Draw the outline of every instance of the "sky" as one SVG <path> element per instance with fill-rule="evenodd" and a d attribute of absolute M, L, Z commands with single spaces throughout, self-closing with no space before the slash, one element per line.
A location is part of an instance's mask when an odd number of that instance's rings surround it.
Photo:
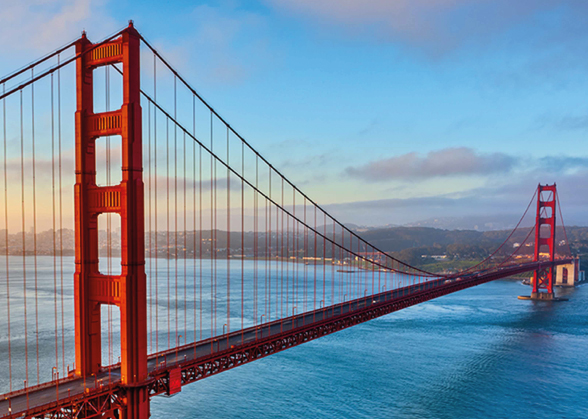
<path fill-rule="evenodd" d="M 588 225 L 588 141 L 588 105 L 585 98 L 588 91 L 588 2 L 577 0 L 363 0 L 280 0 L 203 2 L 182 0 L 157 1 L 105 0 L 0 0 L 0 72 L 1 76 L 78 37 L 83 29 L 91 40 L 100 40 L 125 26 L 130 18 L 138 29 L 228 122 L 280 171 L 341 221 L 363 225 L 403 224 L 444 217 L 505 217 L 515 225 L 538 184 L 557 182 L 566 225 Z"/>

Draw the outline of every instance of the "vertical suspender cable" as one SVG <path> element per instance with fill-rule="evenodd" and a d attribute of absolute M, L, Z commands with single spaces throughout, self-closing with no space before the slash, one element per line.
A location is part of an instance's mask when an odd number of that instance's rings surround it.
<path fill-rule="evenodd" d="M 166 202 L 166 234 L 167 244 L 166 261 L 167 265 L 166 269 L 167 285 L 167 349 L 170 349 L 171 345 L 171 329 L 170 296 L 170 224 L 170 213 L 169 202 L 170 202 L 169 177 L 169 118 L 166 118 L 166 190 L 167 197 Z"/>
<path fill-rule="evenodd" d="M 381 270 L 382 269 L 378 270 L 378 286 L 377 293 L 379 293 L 381 289 Z M 390 274 L 393 278 L 394 275 L 394 271 L 392 270 Z M 388 273 L 385 273 L 386 278 L 388 275 Z M 372 289 L 372 294 L 374 294 L 374 292 Z M 393 280 L 393 284 L 394 286 L 394 282 Z M 392 288 L 394 288 L 393 286 Z"/>
<path fill-rule="evenodd" d="M 151 102 L 147 101 L 147 106 L 147 163 L 147 177 L 148 181 L 147 190 L 147 200 L 148 204 L 147 209 L 147 224 L 148 222 L 147 240 L 149 244 L 149 353 L 153 353 L 153 260 L 151 236 L 151 201 L 152 177 L 153 173 L 151 171 Z"/>
<path fill-rule="evenodd" d="M 157 138 L 157 110 L 154 106 L 153 122 L 154 128 L 154 151 L 153 149 L 154 157 L 153 171 L 154 183 L 154 253 L 155 257 L 154 264 L 155 276 L 154 280 L 155 284 L 155 352 L 159 352 L 159 324 L 158 317 L 159 311 L 158 296 L 159 292 L 158 273 L 158 262 L 159 258 L 158 245 L 158 182 L 159 178 L 157 168 L 157 151 L 158 147 Z M 156 57 L 154 54 L 153 59 L 154 85 L 154 100 L 157 101 L 157 84 Z"/>
<path fill-rule="evenodd" d="M 276 277 L 275 291 L 276 291 L 275 295 L 276 299 L 275 301 L 276 315 L 275 313 L 276 320 L 280 318 L 280 308 L 279 301 L 280 294 L 279 281 L 280 277 L 279 272 L 281 256 L 280 239 L 280 234 L 279 221 L 280 219 L 279 206 L 275 204 L 275 218 L 276 222 L 275 226 L 276 236 L 276 262 L 275 266 L 276 270 L 275 279 Z"/>
<path fill-rule="evenodd" d="M 354 274 L 353 268 L 351 274 L 346 276 L 347 279 L 346 284 L 346 301 L 350 300 L 352 297 L 352 290 L 353 290 L 352 286 Z M 346 247 L 347 251 L 350 261 L 350 267 L 354 268 L 353 267 L 353 255 L 351 254 L 351 250 L 353 249 L 352 245 L 353 235 L 349 235 L 349 238 L 350 242 L 349 247 Z"/>
<path fill-rule="evenodd" d="M 24 161 L 24 137 L 23 114 L 23 93 L 21 89 L 20 94 L 20 125 L 21 159 L 21 206 L 22 216 L 21 214 L 22 222 L 22 253 L 23 275 L 23 298 L 24 320 L 25 360 L 25 369 L 26 383 L 28 384 L 29 380 L 28 367 L 28 339 L 27 304 L 26 267 L 26 246 L 25 201 Z"/>
<path fill-rule="evenodd" d="M 202 176 L 203 172 L 202 167 L 202 147 L 199 147 L 199 237 L 199 305 L 199 339 L 202 340 L 203 336 L 203 309 L 202 305 L 203 285 L 203 268 L 202 264 L 203 248 L 203 240 L 202 236 L 203 226 L 203 219 L 202 208 L 203 204 L 202 187 Z"/>
<path fill-rule="evenodd" d="M 567 233 L 563 219 L 561 208 L 559 195 L 556 189 L 556 194 L 555 199 L 557 200 L 556 204 L 558 208 L 560 218 L 564 235 L 565 242 L 568 248 L 568 252 L 570 253 L 570 256 L 573 256 L 571 250 L 568 238 Z"/>
<path fill-rule="evenodd" d="M 9 383 L 9 391 L 12 392 L 12 383 L 11 334 L 10 290 L 9 281 L 10 276 L 9 273 L 9 257 L 8 234 L 8 204 L 7 159 L 7 149 L 6 108 L 6 98 L 3 99 L 3 138 L 4 154 L 3 158 L 4 186 L 4 202 L 5 240 L 5 249 L 6 271 L 6 287 L 7 309 L 7 322 L 8 344 Z M 3 93 L 6 92 L 5 84 L 3 84 Z"/>
<path fill-rule="evenodd" d="M 259 286 L 258 281 L 258 267 L 259 225 L 259 215 L 258 211 L 259 195 L 255 189 L 253 192 L 254 204 L 254 282 L 255 286 L 254 301 L 253 324 L 256 325 L 259 307 L 258 309 Z M 258 157 L 255 155 L 255 163 L 256 161 L 255 172 L 256 176 L 255 185 L 256 189 L 259 187 Z"/>
<path fill-rule="evenodd" d="M 372 270 L 372 279 L 371 284 L 372 282 L 371 290 L 371 294 L 375 293 L 374 292 L 375 274 L 375 269 L 382 270 L 378 267 L 373 267 Z M 375 252 L 375 249 L 373 248 L 370 249 L 377 254 L 378 258 L 380 257 L 380 253 Z M 384 260 L 383 256 L 382 259 L 378 259 L 380 260 Z"/>
<path fill-rule="evenodd" d="M 35 132 L 35 119 L 34 115 L 35 111 L 34 106 L 34 84 L 31 84 L 31 128 L 32 150 L 32 162 L 33 204 L 33 243 L 34 273 L 35 295 L 35 329 L 36 351 L 36 358 L 37 384 L 40 384 L 40 374 L 39 351 L 39 336 L 38 313 L 38 280 L 37 257 L 37 231 L 36 196 L 36 183 Z M 33 69 L 31 69 L 31 78 L 34 77 Z"/>
<path fill-rule="evenodd" d="M 227 177 L 226 181 L 227 195 L 227 219 L 226 227 L 227 231 L 226 258 L 227 273 L 226 280 L 226 297 L 227 305 L 226 303 L 227 318 L 226 325 L 227 341 L 228 343 L 228 335 L 230 331 L 230 259 L 229 261 L 230 255 L 230 190 L 229 149 L 229 130 L 227 126 Z"/>
<path fill-rule="evenodd" d="M 286 298 L 286 314 L 289 315 L 290 311 L 289 312 L 290 295 L 292 299 L 291 303 L 293 315 L 295 308 L 294 294 L 293 296 L 295 280 L 294 275 L 294 266 L 292 266 L 292 273 L 290 273 L 291 255 L 293 251 L 294 239 L 294 234 L 293 232 L 295 219 L 286 214 L 286 232 L 287 236 L 286 257 L 286 275 L 287 285 L 286 289 L 287 293 Z M 292 234 L 290 234 L 290 221 L 292 221 Z M 290 242 L 290 237 L 292 237 L 292 248 Z M 294 207 L 292 205 L 292 211 L 294 211 Z"/>
<path fill-rule="evenodd" d="M 184 315 L 184 342 L 188 343 L 187 328 L 187 258 L 187 215 L 186 208 L 187 204 L 186 199 L 186 178 L 187 174 L 186 169 L 186 156 L 187 152 L 186 145 L 186 135 L 184 131 L 183 140 L 183 208 L 183 234 L 184 244 L 183 242 L 184 254 L 183 256 L 184 260 L 184 270 L 183 274 L 184 284 L 184 303 L 183 307 Z"/>
<path fill-rule="evenodd" d="M 217 199 L 218 195 L 217 190 L 217 160 L 213 158 L 213 163 L 214 173 L 213 177 L 214 185 L 213 189 L 214 195 L 213 203 L 214 211 L 214 226 L 213 230 L 214 234 L 213 244 L 214 250 L 214 296 L 213 300 L 214 304 L 214 333 L 216 336 L 218 330 L 217 325 L 218 324 L 217 317 L 217 296 L 218 298 L 217 281 L 218 283 L 217 276 L 218 269 L 217 260 L 217 238 L 218 204 Z M 211 143 L 213 140 L 213 115 L 211 112 Z"/>
<path fill-rule="evenodd" d="M 283 305 L 284 303 L 283 299 L 284 289 L 284 210 L 276 214 L 280 216 L 281 224 L 278 228 L 280 233 L 280 251 L 279 255 L 280 265 L 280 318 L 284 318 L 284 309 Z M 281 208 L 284 208 L 284 181 L 282 178 L 281 187 Z"/>
<path fill-rule="evenodd" d="M 175 296 L 174 300 L 175 318 L 175 333 L 176 347 L 178 343 L 178 210 L 177 165 L 177 124 L 174 123 L 174 254 L 174 272 Z M 174 75 L 174 120 L 177 120 L 177 109 L 176 82 L 177 78 Z"/>
<path fill-rule="evenodd" d="M 192 278 L 193 294 L 193 341 L 196 342 L 196 327 L 197 323 L 196 314 L 196 303 L 197 299 L 196 290 L 196 144 L 195 140 L 192 143 L 193 148 L 192 159 L 192 167 L 193 171 L 192 175 L 193 195 L 193 201 L 192 205 L 193 215 L 193 272 Z M 193 95 L 193 136 L 196 136 L 195 128 L 196 130 L 195 99 Z M 196 346 L 194 346 L 194 358 L 195 356 Z"/>
<path fill-rule="evenodd" d="M 242 345 L 244 342 L 244 337 L 243 333 L 244 325 L 244 263 L 245 255 L 244 232 L 244 182 L 242 178 L 241 183 L 241 317 Z M 244 166 L 244 144 L 242 143 L 241 155 L 242 171 L 242 176 L 245 177 Z M 254 295 L 254 307 L 255 305 L 255 266 L 254 269 L 254 285 L 253 289 Z"/>
<path fill-rule="evenodd" d="M 351 294 L 349 300 L 357 298 L 361 281 L 361 275 L 362 261 L 358 260 L 356 262 L 356 268 L 351 275 L 352 279 L 352 287 Z M 350 250 L 359 254 L 360 250 L 359 245 L 359 239 L 358 241 L 357 250 L 354 250 L 353 244 L 353 236 L 350 245 Z"/>
<path fill-rule="evenodd" d="M 316 235 L 317 227 L 317 210 L 316 205 L 313 205 L 314 211 L 314 227 L 313 231 L 314 241 L 314 277 L 313 282 L 314 286 L 313 295 L 313 312 L 316 310 L 316 303 L 317 281 L 317 233 Z M 315 320 L 315 313 L 313 313 L 313 321 Z"/>
<path fill-rule="evenodd" d="M 294 214 L 292 231 L 293 229 L 293 244 L 294 248 L 293 255 L 294 259 L 293 274 L 293 283 L 292 304 L 298 307 L 298 296 L 297 292 L 299 263 L 298 262 L 298 243 L 299 245 L 298 236 L 298 232 L 299 224 L 296 220 L 296 192 L 294 188 L 292 188 L 293 196 L 293 214 Z"/>
<path fill-rule="evenodd" d="M 327 229 L 326 222 L 326 215 L 323 211 L 323 296 L 322 294 L 323 302 L 323 306 L 326 306 L 327 302 L 326 301 L 326 265 L 327 261 L 326 248 L 326 238 L 327 232 L 326 227 Z"/>
<path fill-rule="evenodd" d="M 227 126 L 227 161 L 226 159 L 227 166 L 227 170 L 226 189 L 227 189 L 226 228 L 227 239 L 226 246 L 226 267 L 227 271 L 226 276 L 226 300 L 227 302 L 226 307 L 227 315 L 226 326 L 227 340 L 230 328 L 230 265 L 229 261 L 230 255 L 230 186 L 229 153 L 229 130 Z"/>
<path fill-rule="evenodd" d="M 264 282 L 265 280 L 264 287 L 264 314 L 266 314 L 266 320 L 268 312 L 269 314 L 268 307 L 268 280 L 269 276 L 268 267 L 269 264 L 268 243 L 269 232 L 268 227 L 268 201 L 269 200 L 265 199 L 265 210 L 264 219 L 265 227 L 264 232 L 265 240 L 264 255 L 265 275 Z M 260 321 L 261 323 L 261 316 Z"/>
<path fill-rule="evenodd" d="M 303 287 L 303 311 L 306 312 L 307 310 L 307 269 L 305 260 L 307 260 L 308 240 L 308 228 L 306 227 L 307 223 L 307 200 L 305 196 L 304 199 L 304 244 L 303 261 L 304 265 L 303 270 L 304 268 Z"/>
<path fill-rule="evenodd" d="M 214 290 L 214 267 L 213 263 L 214 259 L 214 245 L 213 241 L 214 233 L 214 204 L 213 206 L 214 198 L 214 185 L 213 156 L 211 152 L 210 159 L 210 243 L 210 265 L 211 269 L 210 282 L 210 300 L 211 306 L 210 315 L 211 339 L 214 335 L 214 297 L 215 299 Z M 213 151 L 213 115 L 211 112 L 210 117 L 210 150 Z"/>
<path fill-rule="evenodd" d="M 286 261 L 285 260 L 286 268 L 286 287 L 285 291 L 286 295 L 286 317 L 290 314 L 289 307 L 289 249 L 290 243 L 289 239 L 290 237 L 289 232 L 289 228 L 290 216 L 286 215 L 286 249 L 285 247 L 286 255 L 285 253 Z"/>
<path fill-rule="evenodd" d="M 148 249 L 149 261 L 148 265 L 149 279 L 149 353 L 153 353 L 153 315 L 152 282 L 153 278 L 152 265 L 152 204 L 151 196 L 152 190 L 152 178 L 151 137 L 151 102 L 148 101 L 148 176 L 147 174 L 148 182 L 148 238 Z"/>
<path fill-rule="evenodd" d="M 345 261 L 344 258 L 346 254 L 343 250 L 345 245 L 344 238 L 344 230 L 345 229 L 341 228 L 341 245 L 339 253 L 340 253 L 340 260 L 343 265 Z M 339 288 L 339 302 L 341 303 L 343 302 L 343 298 L 344 292 L 343 294 L 344 286 L 344 279 L 345 278 L 340 275 L 338 276 Z"/>
<path fill-rule="evenodd" d="M 57 373 L 59 370 L 59 356 L 58 333 L 58 328 L 57 281 L 57 257 L 56 226 L 56 193 L 55 162 L 55 132 L 54 109 L 54 75 L 51 74 L 50 102 L 51 104 L 51 159 L 52 201 L 52 231 L 53 259 L 54 311 L 55 358 L 55 366 Z"/>
<path fill-rule="evenodd" d="M 268 231 L 269 243 L 267 244 L 269 253 L 268 257 L 268 309 L 266 319 L 268 322 L 271 321 L 271 300 L 272 296 L 271 292 L 272 274 L 271 276 L 272 270 L 271 262 L 272 260 L 272 213 L 271 202 L 268 202 Z M 272 171 L 270 166 L 269 169 L 269 200 L 271 201 L 272 197 L 272 187 L 271 183 L 272 177 Z"/>
<path fill-rule="evenodd" d="M 58 116 L 57 120 L 58 126 L 58 157 L 59 179 L 58 184 L 60 193 L 59 194 L 59 220 L 60 264 L 60 283 L 61 305 L 61 316 L 62 360 L 62 375 L 64 378 L 66 374 L 65 353 L 64 310 L 64 297 L 63 252 L 63 202 L 62 173 L 62 146 L 61 123 L 61 97 L 60 68 L 57 72 L 57 110 Z M 57 61 L 59 66 L 60 60 L 60 55 L 58 55 Z"/>
<path fill-rule="evenodd" d="M 331 256 L 332 260 L 331 279 L 331 298 L 330 305 L 334 305 L 335 303 L 335 279 L 336 275 L 335 270 L 335 248 L 336 234 L 335 236 L 336 229 L 336 225 L 334 220 L 333 219 L 332 239 L 332 243 Z"/>
<path fill-rule="evenodd" d="M 348 286 L 349 284 L 347 300 L 349 301 L 354 299 L 355 295 L 356 287 L 355 289 L 356 277 L 357 277 L 356 273 L 359 268 L 359 261 L 355 261 L 355 264 L 352 263 L 353 268 L 351 274 L 347 276 L 349 277 Z M 354 251 L 353 244 L 353 237 L 354 236 L 350 235 L 350 243 L 348 249 L 350 253 Z M 351 254 L 350 257 L 352 260 L 355 259 Z"/>

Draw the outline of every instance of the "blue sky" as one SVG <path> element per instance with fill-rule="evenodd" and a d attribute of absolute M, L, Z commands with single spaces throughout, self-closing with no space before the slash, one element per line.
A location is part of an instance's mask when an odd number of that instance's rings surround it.
<path fill-rule="evenodd" d="M 506 215 L 516 222 L 538 183 L 558 182 L 566 223 L 587 225 L 588 109 L 585 96 L 588 91 L 588 3 L 584 1 L 507 0 L 285 0 L 205 2 L 187 1 L 28 0 L 17 2 L 3 0 L 0 21 L 0 74 L 4 74 L 77 37 L 84 28 L 91 40 L 99 40 L 134 20 L 137 29 L 163 53 L 210 103 L 276 167 L 342 221 L 363 224 L 403 224 L 433 217 Z"/>

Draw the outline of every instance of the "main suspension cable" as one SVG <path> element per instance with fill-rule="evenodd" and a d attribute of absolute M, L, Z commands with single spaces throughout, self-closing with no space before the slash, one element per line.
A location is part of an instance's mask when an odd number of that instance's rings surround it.
<path fill-rule="evenodd" d="M 194 136 L 180 124 L 166 111 L 147 94 L 143 91 L 142 94 L 165 116 L 167 121 L 171 121 L 190 138 L 198 143 L 206 152 L 210 154 L 211 160 L 211 166 L 215 166 L 215 161 L 229 169 L 234 175 L 241 179 L 250 187 L 269 201 L 273 205 L 277 208 L 283 211 L 289 216 L 294 218 L 308 228 L 314 231 L 319 236 L 323 239 L 323 234 L 315 230 L 307 224 L 302 222 L 299 218 L 295 217 L 286 209 L 281 207 L 279 203 L 262 191 L 255 187 L 255 185 L 243 177 L 233 168 L 229 166 L 208 147 Z M 380 263 L 367 260 L 367 258 L 352 251 L 344 249 L 352 255 L 357 257 L 371 264 L 387 271 L 391 271 L 391 268 Z M 214 182 L 215 175 L 213 170 L 211 170 L 211 199 L 214 200 L 214 196 L 213 192 L 215 183 Z M 428 276 L 441 277 L 446 275 L 429 273 L 414 267 L 415 270 L 423 273 L 423 276 Z M 328 237 L 324 237 L 328 243 L 333 243 L 338 247 L 342 248 L 342 245 Z M 354 234 L 350 235 L 365 243 L 365 241 Z M 392 258 L 398 263 L 404 266 L 411 266 Z M 271 172 L 276 170 L 269 168 L 271 178 Z M 319 210 L 321 210 L 319 206 L 313 205 Z M 214 216 L 214 208 L 211 208 L 212 213 Z M 214 232 L 214 226 L 211 230 L 211 234 Z M 211 147 L 212 145 L 212 131 L 211 133 Z M 387 254 L 379 250 L 377 251 L 383 254 Z M 211 118 L 211 128 L 212 126 L 212 116 Z M 348 229 L 342 227 L 344 231 Z M 399 273 L 405 273 L 400 270 Z"/>
<path fill-rule="evenodd" d="M 74 56 L 64 61 L 34 77 L 29 80 L 18 85 L 11 89 L 7 92 L 3 92 L 0 96 L 0 100 L 11 95 L 16 92 L 20 91 L 29 85 L 34 83 L 55 72 L 80 58 L 84 55 L 91 52 L 96 49 L 107 43 L 121 34 L 126 28 L 112 35 L 100 42 L 93 45 L 82 53 Z"/>
<path fill-rule="evenodd" d="M 480 266 L 492 259 L 508 242 L 520 225 L 524 219 L 528 212 L 537 195 L 537 190 L 536 189 L 525 211 L 514 228 L 500 246 L 491 254 L 480 262 L 466 269 L 453 275 L 462 275 L 469 272 L 476 270 Z"/>
<path fill-rule="evenodd" d="M 141 39 L 152 52 L 159 59 L 180 82 L 210 110 L 211 114 L 215 116 L 236 136 L 256 155 L 287 183 L 296 190 L 320 211 L 326 213 L 329 217 L 337 222 L 344 229 L 350 234 L 366 244 L 369 244 L 356 233 L 338 221 L 332 216 L 326 212 L 323 208 L 311 199 L 299 189 L 270 163 L 256 150 L 219 115 L 202 97 L 198 92 L 190 86 L 187 82 L 162 56 L 145 38 L 143 35 L 139 34 Z M 429 272 L 414 267 L 396 259 L 384 252 L 378 249 L 378 251 L 390 258 L 407 267 L 418 271 L 430 276 L 438 277 L 440 275 Z"/>

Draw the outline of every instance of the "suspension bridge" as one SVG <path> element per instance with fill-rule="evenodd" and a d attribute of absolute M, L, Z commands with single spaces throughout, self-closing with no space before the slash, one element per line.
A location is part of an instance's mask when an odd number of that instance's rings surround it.
<path fill-rule="evenodd" d="M 336 220 L 274 167 L 221 117 L 132 25 L 94 44 L 85 35 L 0 80 L 2 111 L 2 245 L 3 261 L 1 346 L 0 417 L 63 418 L 148 418 L 150 397 L 180 393 L 182 386 L 369 320 L 464 289 L 525 272 L 534 272 L 531 299 L 553 299 L 557 265 L 577 267 L 566 239 L 556 243 L 556 215 L 562 220 L 556 185 L 539 185 L 515 229 L 486 260 L 455 274 L 428 272 L 397 260 Z M 522 226 L 526 215 L 535 216 L 532 228 Z M 510 246 L 512 237 L 521 237 L 520 247 Z"/>

